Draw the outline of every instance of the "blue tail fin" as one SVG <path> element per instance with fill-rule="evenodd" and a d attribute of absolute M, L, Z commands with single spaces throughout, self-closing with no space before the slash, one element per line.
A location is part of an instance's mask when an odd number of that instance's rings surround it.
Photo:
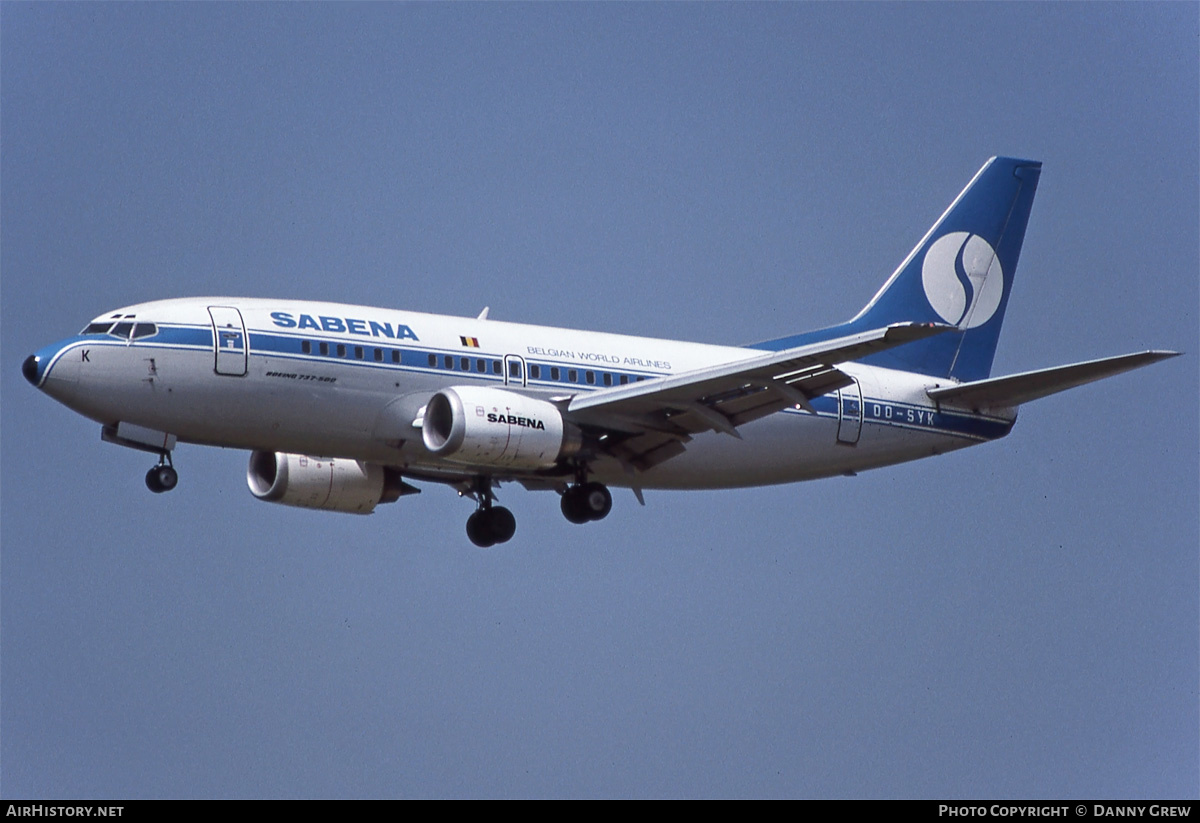
<path fill-rule="evenodd" d="M 897 269 L 869 304 L 850 322 L 836 328 L 840 334 L 907 321 L 950 323 L 963 331 L 939 335 L 866 357 L 860 362 L 966 381 L 988 378 L 1040 173 L 1041 163 L 997 156 L 987 162 Z M 782 348 L 797 344 L 805 335 L 759 344 L 755 348 Z"/>

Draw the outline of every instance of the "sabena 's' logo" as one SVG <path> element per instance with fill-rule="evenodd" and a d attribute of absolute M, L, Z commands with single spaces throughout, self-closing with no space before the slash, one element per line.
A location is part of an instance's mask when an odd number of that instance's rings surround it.
<path fill-rule="evenodd" d="M 986 240 L 968 232 L 952 232 L 941 237 L 930 246 L 925 256 L 922 269 L 922 279 L 925 292 L 930 304 L 943 320 L 962 329 L 970 329 L 986 323 L 999 307 L 1004 291 L 1004 277 L 1000 262 L 994 250 Z"/>

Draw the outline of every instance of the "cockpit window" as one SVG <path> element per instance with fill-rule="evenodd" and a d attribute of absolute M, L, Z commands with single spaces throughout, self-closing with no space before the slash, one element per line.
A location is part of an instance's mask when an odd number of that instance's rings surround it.
<path fill-rule="evenodd" d="M 110 320 L 90 323 L 79 333 L 85 335 L 106 333 L 124 339 L 138 339 L 153 336 L 159 332 L 155 323 L 123 321 L 115 324 Z"/>

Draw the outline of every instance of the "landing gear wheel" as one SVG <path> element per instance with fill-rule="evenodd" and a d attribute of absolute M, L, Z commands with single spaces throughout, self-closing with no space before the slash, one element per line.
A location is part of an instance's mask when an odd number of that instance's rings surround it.
<path fill-rule="evenodd" d="M 571 523 L 580 524 L 591 521 L 603 519 L 612 509 L 612 497 L 606 486 L 597 482 L 590 482 L 569 487 L 563 495 L 561 501 L 561 508 L 565 518 Z"/>
<path fill-rule="evenodd" d="M 174 489 L 178 483 L 178 473 L 172 466 L 164 464 L 152 468 L 147 473 L 145 480 L 148 489 L 155 493 L 163 493 Z"/>
<path fill-rule="evenodd" d="M 482 548 L 487 548 L 497 544 L 507 542 L 514 536 L 516 528 L 515 516 L 506 508 L 497 506 L 479 509 L 469 517 L 466 528 L 468 537 L 473 544 Z"/>
<path fill-rule="evenodd" d="M 605 485 L 597 482 L 590 482 L 582 485 L 580 495 L 583 502 L 583 508 L 587 512 L 589 520 L 600 520 L 607 516 L 611 510 L 613 501 L 611 494 Z"/>
<path fill-rule="evenodd" d="M 506 508 L 494 505 L 495 496 L 492 490 L 492 479 L 488 476 L 479 476 L 474 479 L 470 489 L 478 504 L 477 510 L 468 518 L 466 529 L 468 537 L 474 545 L 484 548 L 509 541 L 514 535 L 516 530 L 516 520 L 512 513 Z"/>
<path fill-rule="evenodd" d="M 515 535 L 516 523 L 514 515 L 507 508 L 496 506 L 485 511 L 487 518 L 487 523 L 495 543 L 504 543 L 508 541 Z"/>
<path fill-rule="evenodd" d="M 496 541 L 493 537 L 487 522 L 487 510 L 479 509 L 468 518 L 466 529 L 469 540 L 475 545 L 481 548 L 488 548 L 495 545 Z"/>
<path fill-rule="evenodd" d="M 561 509 L 564 516 L 569 522 L 576 524 L 586 523 L 590 519 L 584 507 L 584 502 L 578 486 L 572 486 L 563 493 L 561 500 Z"/>

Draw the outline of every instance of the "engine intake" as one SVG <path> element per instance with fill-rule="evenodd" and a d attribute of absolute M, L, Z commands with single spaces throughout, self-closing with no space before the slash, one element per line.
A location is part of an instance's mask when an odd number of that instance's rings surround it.
<path fill-rule="evenodd" d="M 349 459 L 316 457 L 301 455 L 256 451 L 251 454 L 247 472 L 247 482 L 251 492 L 257 499 L 293 506 L 358 514 L 370 514 L 378 504 L 394 502 L 402 494 L 405 487 L 398 472 L 393 469 Z"/>
<path fill-rule="evenodd" d="M 518 469 L 552 468 L 560 459 L 577 453 L 582 445 L 582 435 L 577 427 L 564 421 L 557 407 L 550 403 L 505 390 L 482 387 L 452 387 L 437 392 L 427 404 L 422 425 L 422 437 L 426 449 L 436 456 L 456 463 Z"/>

